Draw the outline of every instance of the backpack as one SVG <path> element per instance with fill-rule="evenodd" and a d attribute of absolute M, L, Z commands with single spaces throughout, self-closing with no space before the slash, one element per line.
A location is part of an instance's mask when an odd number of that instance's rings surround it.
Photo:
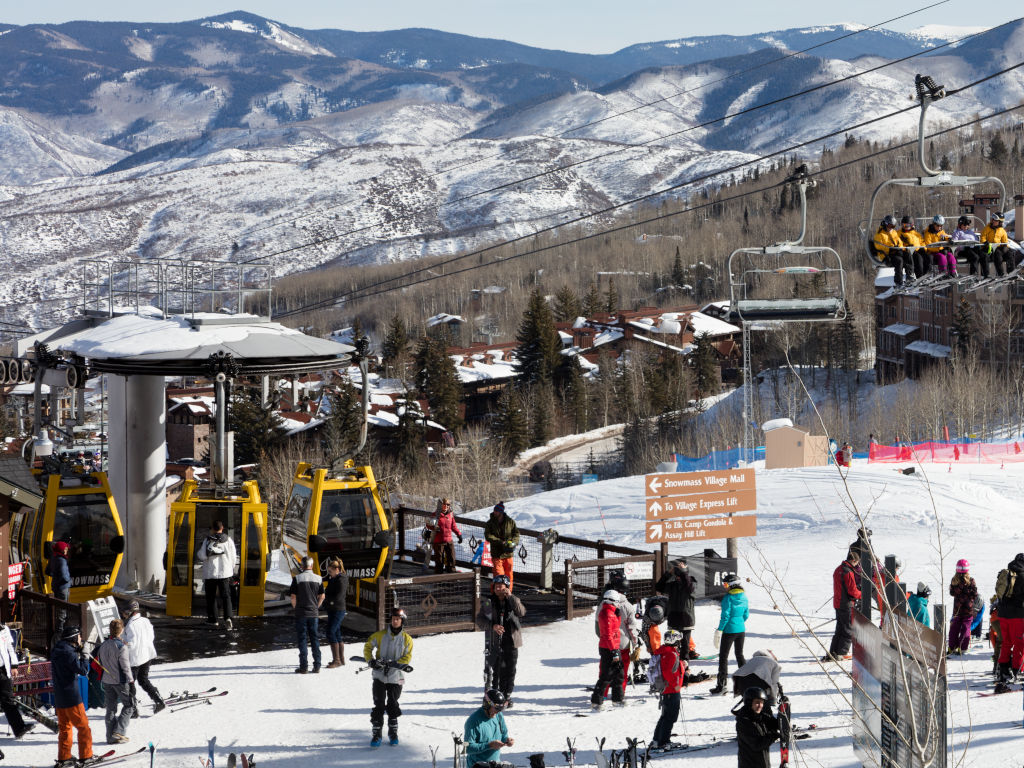
<path fill-rule="evenodd" d="M 1015 587 L 1016 573 L 1005 567 L 998 573 L 995 591 L 996 596 L 1001 599 L 1012 597 Z"/>
<path fill-rule="evenodd" d="M 661 655 L 654 655 L 648 664 L 647 671 L 647 676 L 651 691 L 659 694 L 663 694 L 669 682 L 663 677 L 661 666 Z M 673 668 L 673 672 L 679 669 L 679 658 L 678 654 Z"/>

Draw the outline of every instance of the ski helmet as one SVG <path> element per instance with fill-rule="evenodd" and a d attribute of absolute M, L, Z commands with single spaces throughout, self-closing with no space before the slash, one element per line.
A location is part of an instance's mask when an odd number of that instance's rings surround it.
<path fill-rule="evenodd" d="M 931 592 L 930 587 L 923 582 L 919 582 L 917 586 L 917 590 L 916 594 L 921 597 L 926 597 L 930 596 Z"/>
<path fill-rule="evenodd" d="M 937 214 L 933 216 L 932 223 L 933 223 L 941 227 L 945 224 L 945 218 L 941 214 Z"/>
<path fill-rule="evenodd" d="M 995 221 L 1002 222 L 1005 220 L 1004 214 L 998 211 L 992 211 L 990 214 L 990 218 Z"/>
<path fill-rule="evenodd" d="M 659 624 L 665 620 L 665 611 L 664 606 L 659 603 L 657 603 L 648 607 L 646 612 L 648 620 L 653 624 Z"/>
<path fill-rule="evenodd" d="M 886 215 L 881 222 L 884 227 L 895 227 L 896 223 L 895 218 L 891 215 Z"/>
<path fill-rule="evenodd" d="M 958 220 L 958 227 L 970 227 L 971 221 L 969 217 L 965 215 L 961 215 Z"/>
<path fill-rule="evenodd" d="M 511 583 L 509 577 L 503 574 L 498 575 L 493 577 L 492 582 L 492 586 L 497 586 L 502 585 L 506 587 L 510 587 Z"/>
<path fill-rule="evenodd" d="M 956 564 L 956 573 L 968 573 L 969 569 L 969 562 L 965 559 L 959 559 Z"/>
<path fill-rule="evenodd" d="M 391 614 L 391 618 L 397 617 L 401 619 L 403 627 L 408 617 L 407 614 L 403 608 L 396 606 L 392 608 Z"/>
<path fill-rule="evenodd" d="M 500 711 L 506 706 L 507 699 L 504 693 L 496 689 L 489 689 L 485 694 L 484 703 Z"/>
<path fill-rule="evenodd" d="M 755 700 L 767 701 L 767 696 L 764 690 L 759 687 L 753 686 L 745 689 L 743 695 L 743 703 L 749 703 Z"/>
<path fill-rule="evenodd" d="M 683 636 L 680 631 L 673 629 L 668 629 L 663 636 L 663 644 L 668 645 L 677 645 L 682 642 Z"/>
<path fill-rule="evenodd" d="M 736 573 L 729 572 L 722 576 L 722 581 L 723 585 L 736 583 L 738 580 Z"/>
<path fill-rule="evenodd" d="M 610 589 L 625 593 L 629 588 L 629 581 L 623 570 L 613 570 L 610 574 L 606 589 Z"/>

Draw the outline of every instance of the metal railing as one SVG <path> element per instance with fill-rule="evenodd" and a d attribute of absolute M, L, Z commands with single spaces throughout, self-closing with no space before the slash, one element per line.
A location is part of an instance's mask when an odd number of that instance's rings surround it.
<path fill-rule="evenodd" d="M 480 608 L 480 569 L 455 573 L 378 580 L 373 598 L 369 600 L 370 595 L 364 593 L 363 598 L 375 612 L 377 629 L 382 630 L 388 625 L 391 609 L 397 606 L 403 608 L 408 616 L 407 632 L 414 635 L 469 630 L 476 629 L 476 617 Z"/>

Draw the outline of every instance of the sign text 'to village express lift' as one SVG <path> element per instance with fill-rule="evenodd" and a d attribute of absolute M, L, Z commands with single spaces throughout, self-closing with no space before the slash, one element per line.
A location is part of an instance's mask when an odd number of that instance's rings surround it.
<path fill-rule="evenodd" d="M 735 513 L 756 511 L 755 471 L 749 467 L 730 470 L 651 474 L 645 476 L 646 538 L 647 543 L 699 541 L 710 539 L 729 539 L 756 535 L 756 515 L 735 515 Z"/>

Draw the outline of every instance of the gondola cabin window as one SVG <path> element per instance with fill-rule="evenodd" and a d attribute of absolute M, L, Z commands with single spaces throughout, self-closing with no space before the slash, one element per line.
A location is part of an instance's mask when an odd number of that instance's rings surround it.
<path fill-rule="evenodd" d="M 312 492 L 310 488 L 295 483 L 284 516 L 284 537 L 287 542 L 304 552 L 306 548 L 309 505 Z"/>
<path fill-rule="evenodd" d="M 107 498 L 103 493 L 90 494 L 79 494 L 61 497 L 56 507 L 53 528 L 53 541 L 64 541 L 69 543 L 68 562 L 72 587 L 105 585 L 109 582 L 119 553 L 112 546 L 113 541 L 120 535 L 110 511 Z"/>
<path fill-rule="evenodd" d="M 325 553 L 343 553 L 356 549 L 365 549 L 373 547 L 375 508 L 372 493 L 354 493 L 350 491 L 324 491 L 322 497 L 317 534 L 326 541 Z"/>

